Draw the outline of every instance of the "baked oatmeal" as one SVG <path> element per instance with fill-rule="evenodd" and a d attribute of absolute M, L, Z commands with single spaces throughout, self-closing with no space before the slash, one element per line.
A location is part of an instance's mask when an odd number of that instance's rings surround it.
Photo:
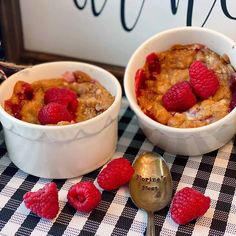
<path fill-rule="evenodd" d="M 87 74 L 81 71 L 75 71 L 73 72 L 67 72 L 59 78 L 44 79 L 30 83 L 32 84 L 23 81 L 19 81 L 15 84 L 12 96 L 7 100 L 5 102 L 4 107 L 7 112 L 17 118 L 24 121 L 35 124 L 52 125 L 63 125 L 81 122 L 92 118 L 100 114 L 109 108 L 115 99 L 99 82 L 92 78 Z"/>
<path fill-rule="evenodd" d="M 236 91 L 234 96 L 233 94 L 236 81 L 236 75 L 235 70 L 230 63 L 229 58 L 225 55 L 220 56 L 215 52 L 203 45 L 199 44 L 191 44 L 187 45 L 174 45 L 168 50 L 160 52 L 153 52 L 146 57 L 146 61 L 143 67 L 137 70 L 135 77 L 135 90 L 138 103 L 143 112 L 156 121 L 167 126 L 183 128 L 192 128 L 207 125 L 216 121 L 227 115 L 234 107 L 233 103 L 236 98 Z"/>

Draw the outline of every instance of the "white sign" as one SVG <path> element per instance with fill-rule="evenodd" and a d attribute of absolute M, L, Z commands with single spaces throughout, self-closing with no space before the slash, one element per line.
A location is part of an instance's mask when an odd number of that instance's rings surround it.
<path fill-rule="evenodd" d="M 121 66 L 125 66 L 133 52 L 139 45 L 149 37 L 163 30 L 180 26 L 199 26 L 213 29 L 223 33 L 236 41 L 236 0 L 167 0 L 163 1 L 153 0 L 52 0 L 42 0 L 38 1 L 26 0 L 20 0 L 24 43 L 25 49 L 30 50 L 78 58 Z"/>

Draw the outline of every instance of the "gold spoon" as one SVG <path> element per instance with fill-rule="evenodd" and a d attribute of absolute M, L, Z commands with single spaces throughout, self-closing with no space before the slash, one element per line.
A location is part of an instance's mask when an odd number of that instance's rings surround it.
<path fill-rule="evenodd" d="M 161 155 L 150 152 L 145 152 L 135 159 L 133 166 L 135 171 L 133 176 L 129 183 L 129 187 L 131 198 L 135 205 L 140 208 L 145 209 L 148 215 L 147 234 L 149 236 L 155 236 L 154 217 L 154 212 L 162 209 L 171 201 L 173 187 L 171 174 L 167 164 Z"/>

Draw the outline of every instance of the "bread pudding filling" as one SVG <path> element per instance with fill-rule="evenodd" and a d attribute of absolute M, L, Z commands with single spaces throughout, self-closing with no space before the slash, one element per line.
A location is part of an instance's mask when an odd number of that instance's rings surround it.
<path fill-rule="evenodd" d="M 32 84 L 23 81 L 19 81 L 15 84 L 12 95 L 9 99 L 5 101 L 4 107 L 7 112 L 18 119 L 34 124 L 51 125 L 63 125 L 81 122 L 97 116 L 109 108 L 114 101 L 114 97 L 97 81 L 92 78 L 87 74 L 81 71 L 75 71 L 73 72 L 67 72 L 59 78 L 44 79 L 30 83 Z"/>
<path fill-rule="evenodd" d="M 144 113 L 154 120 L 162 124 L 173 127 L 182 128 L 191 128 L 203 126 L 210 124 L 226 116 L 236 105 L 236 75 L 235 70 L 231 64 L 229 58 L 225 55 L 220 56 L 215 52 L 203 45 L 199 44 L 191 44 L 187 45 L 174 45 L 168 50 L 160 52 L 153 52 L 147 56 L 144 66 L 137 70 L 135 77 L 135 91 L 138 104 Z"/>

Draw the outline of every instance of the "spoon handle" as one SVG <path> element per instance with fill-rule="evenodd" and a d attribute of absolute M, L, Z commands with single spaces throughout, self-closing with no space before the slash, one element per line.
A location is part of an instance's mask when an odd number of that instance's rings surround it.
<path fill-rule="evenodd" d="M 149 211 L 148 214 L 147 230 L 146 236 L 155 236 L 155 232 L 154 217 L 154 213 Z"/>

